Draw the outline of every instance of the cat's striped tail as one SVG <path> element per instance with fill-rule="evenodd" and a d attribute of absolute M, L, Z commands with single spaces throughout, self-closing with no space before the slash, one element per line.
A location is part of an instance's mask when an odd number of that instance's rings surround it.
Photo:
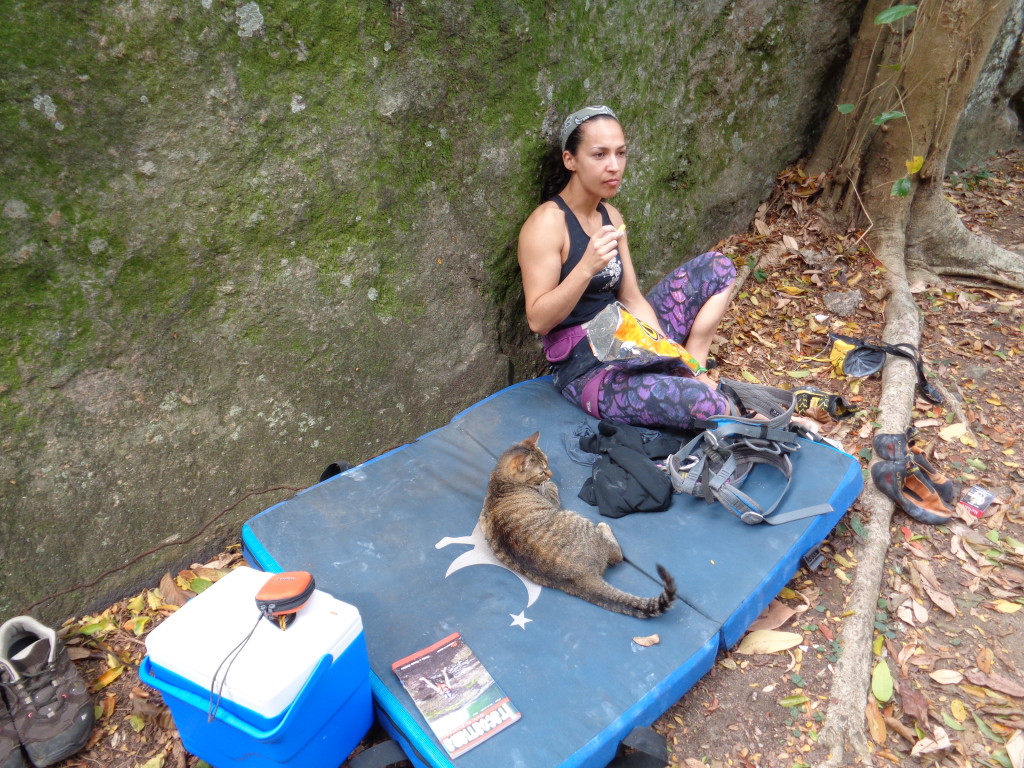
<path fill-rule="evenodd" d="M 655 597 L 646 598 L 630 594 L 611 586 L 605 582 L 601 582 L 607 587 L 596 595 L 592 595 L 590 599 L 597 605 L 610 610 L 639 618 L 652 618 L 661 614 L 668 610 L 676 596 L 676 585 L 674 579 L 662 565 L 658 564 L 656 568 L 663 587 L 662 593 Z"/>

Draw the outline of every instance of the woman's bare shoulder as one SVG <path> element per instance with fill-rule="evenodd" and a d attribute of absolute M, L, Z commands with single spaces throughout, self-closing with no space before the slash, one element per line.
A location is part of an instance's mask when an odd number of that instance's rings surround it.
<path fill-rule="evenodd" d="M 567 237 L 564 214 L 555 203 L 549 201 L 542 204 L 533 211 L 521 228 L 519 236 L 519 259 L 521 264 L 534 263 L 538 260 L 544 261 L 548 258 L 556 259 L 560 257 Z"/>
<path fill-rule="evenodd" d="M 563 213 L 556 203 L 549 200 L 537 206 L 524 223 L 521 232 L 526 233 L 551 231 L 564 228 L 565 220 Z"/>

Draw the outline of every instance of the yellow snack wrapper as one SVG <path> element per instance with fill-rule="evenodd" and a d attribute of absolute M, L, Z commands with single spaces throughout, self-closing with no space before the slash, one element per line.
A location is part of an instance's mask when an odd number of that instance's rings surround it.
<path fill-rule="evenodd" d="M 639 360 L 661 358 L 675 358 L 681 360 L 696 376 L 707 371 L 680 343 L 664 336 L 633 315 L 620 302 L 615 302 L 604 309 L 584 326 L 594 355 L 604 363 L 619 360 Z"/>

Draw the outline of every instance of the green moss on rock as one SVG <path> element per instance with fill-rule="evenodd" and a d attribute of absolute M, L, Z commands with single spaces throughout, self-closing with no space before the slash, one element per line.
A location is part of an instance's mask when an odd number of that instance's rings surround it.
<path fill-rule="evenodd" d="M 793 23 L 833 30 L 856 12 L 859 3 L 715 2 L 684 10 L 670 0 L 549 2 L 543 0 L 311 3 L 298 0 L 258 2 L 262 23 L 239 18 L 242 0 L 66 3 L 62 0 L 9 2 L 0 46 L 9 56 L 0 85 L 0 174 L 6 181 L 0 225 L 0 426 L 8 436 L 1 459 L 44 518 L 68 510 L 69 519 L 5 553 L 5 562 L 52 561 L 61 550 L 59 530 L 73 531 L 82 553 L 58 578 L 71 583 L 107 568 L 111 541 L 127 552 L 194 528 L 234 489 L 294 483 L 327 457 L 361 460 L 426 431 L 513 377 L 537 373 L 537 346 L 523 319 L 515 239 L 539 192 L 538 162 L 565 112 L 596 100 L 616 106 L 632 142 L 629 184 L 616 201 L 630 222 L 631 247 L 646 279 L 723 236 L 756 206 L 766 176 L 796 156 L 807 134 L 800 118 L 841 49 L 812 58 Z M 0 611 L 58 587 L 45 572 L 32 585 L 3 590 Z M 314 421 L 338 428 L 317 433 L 318 448 L 302 426 Z M 795 93 L 783 95 L 780 80 L 792 81 Z M 23 515 L 10 525 L 32 528 Z"/>

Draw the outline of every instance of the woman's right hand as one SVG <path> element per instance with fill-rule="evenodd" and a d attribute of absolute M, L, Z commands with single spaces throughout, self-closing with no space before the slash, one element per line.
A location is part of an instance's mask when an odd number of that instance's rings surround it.
<path fill-rule="evenodd" d="M 591 277 L 601 273 L 618 253 L 618 241 L 625 236 L 625 232 L 621 231 L 610 225 L 605 225 L 591 238 L 587 248 L 580 260 L 580 267 Z"/>

